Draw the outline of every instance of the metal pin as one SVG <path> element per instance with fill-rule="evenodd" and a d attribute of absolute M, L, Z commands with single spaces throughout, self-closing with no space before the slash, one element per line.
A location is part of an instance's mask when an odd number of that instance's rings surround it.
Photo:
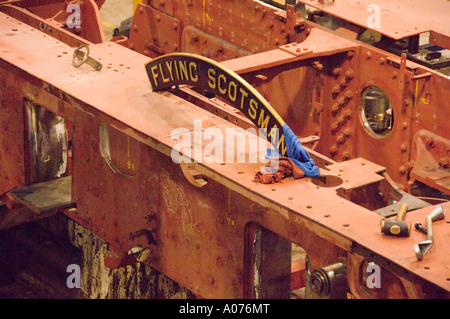
<path fill-rule="evenodd" d="M 100 71 L 102 68 L 102 64 L 89 56 L 89 52 L 90 52 L 89 48 L 86 44 L 82 44 L 74 51 L 73 58 L 73 66 L 75 67 L 79 67 L 83 64 L 85 63 L 89 65 L 97 71 Z M 86 52 L 81 51 L 85 47 L 86 51 Z"/>

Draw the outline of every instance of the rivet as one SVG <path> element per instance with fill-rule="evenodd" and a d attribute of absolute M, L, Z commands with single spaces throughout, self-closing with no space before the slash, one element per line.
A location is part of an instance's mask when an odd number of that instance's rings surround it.
<path fill-rule="evenodd" d="M 350 157 L 349 152 L 345 151 L 343 153 L 343 160 L 346 161 L 350 159 Z"/>
<path fill-rule="evenodd" d="M 338 123 L 337 122 L 333 122 L 331 125 L 331 131 L 334 135 L 336 133 L 339 127 Z"/>
<path fill-rule="evenodd" d="M 333 156 L 337 154 L 338 152 L 337 144 L 336 146 L 335 144 L 331 146 L 330 150 L 330 154 Z"/>
<path fill-rule="evenodd" d="M 341 89 L 339 85 L 336 85 L 334 86 L 332 91 L 333 95 L 336 95 L 340 93 Z"/>
<path fill-rule="evenodd" d="M 351 130 L 350 128 L 346 128 L 344 131 L 345 136 L 348 138 L 350 138 L 352 134 L 351 135 Z"/>
<path fill-rule="evenodd" d="M 348 120 L 350 120 L 352 116 L 352 112 L 351 109 L 347 108 L 344 112 L 345 118 Z"/>
<path fill-rule="evenodd" d="M 341 68 L 337 67 L 338 68 L 334 68 L 332 72 L 332 73 L 335 77 L 339 76 L 342 70 Z"/>
<path fill-rule="evenodd" d="M 354 73 L 352 69 L 348 69 L 345 73 L 345 77 L 347 82 L 350 82 L 354 77 Z"/>
<path fill-rule="evenodd" d="M 405 144 L 401 144 L 400 148 L 401 152 L 406 152 L 407 148 L 407 145 Z"/>
<path fill-rule="evenodd" d="M 406 130 L 408 127 L 408 123 L 407 122 L 403 122 L 402 125 L 403 130 Z"/>
<path fill-rule="evenodd" d="M 331 111 L 334 113 L 337 113 L 339 109 L 339 107 L 338 103 L 334 103 L 331 107 Z"/>

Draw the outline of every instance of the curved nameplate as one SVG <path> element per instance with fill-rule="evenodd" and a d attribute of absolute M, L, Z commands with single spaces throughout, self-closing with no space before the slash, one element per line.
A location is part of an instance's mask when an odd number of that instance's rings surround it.
<path fill-rule="evenodd" d="M 259 92 L 246 81 L 242 77 L 213 60 L 197 55 L 185 53 L 171 53 L 154 59 L 145 65 L 149 80 L 154 91 L 164 90 L 179 85 L 189 85 L 204 91 L 208 91 L 225 100 L 240 111 L 251 120 L 254 125 L 265 132 L 267 137 L 282 156 L 286 156 L 287 151 L 283 127 L 285 123 L 278 114 Z"/>

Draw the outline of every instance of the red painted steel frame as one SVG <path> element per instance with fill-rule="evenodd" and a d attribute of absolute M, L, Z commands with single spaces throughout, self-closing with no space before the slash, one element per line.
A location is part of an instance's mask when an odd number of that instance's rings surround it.
<path fill-rule="evenodd" d="M 156 244 L 147 263 L 201 296 L 207 298 L 231 298 L 254 297 L 252 286 L 252 255 L 251 244 L 255 228 L 260 226 L 304 248 L 314 269 L 339 261 L 347 264 L 349 291 L 356 298 L 449 298 L 450 256 L 446 243 L 450 230 L 445 220 L 434 223 L 435 243 L 422 262 L 417 261 L 412 246 L 425 239 L 422 233 L 413 232 L 409 238 L 391 238 L 380 234 L 380 216 L 338 195 L 338 189 L 347 191 L 383 181 L 381 174 L 388 165 L 392 167 L 410 160 L 404 152 L 392 157 L 392 145 L 409 144 L 410 135 L 423 126 L 414 119 L 423 120 L 406 107 L 406 100 L 418 110 L 427 106 L 438 110 L 438 104 L 422 104 L 420 97 L 429 91 L 432 97 L 448 95 L 448 91 L 439 91 L 439 87 L 448 87 L 448 82 L 414 64 L 406 64 L 383 52 L 337 37 L 318 28 L 310 27 L 307 55 L 299 55 L 290 45 L 223 63 L 251 81 L 261 74 L 275 80 L 269 85 L 255 83 L 274 102 L 284 72 L 304 72 L 303 79 L 310 79 L 320 96 L 303 109 L 309 111 L 307 121 L 315 121 L 319 114 L 320 143 L 311 152 L 321 165 L 321 174 L 342 178 L 342 184 L 322 188 L 308 178 L 300 180 L 287 179 L 276 185 L 256 184 L 251 180 L 260 167 L 256 164 L 195 164 L 195 168 L 209 180 L 206 186 L 198 188 L 188 182 L 178 164 L 173 163 L 170 157 L 172 148 L 177 143 L 172 138 L 173 128 L 193 129 L 194 120 L 203 120 L 203 128 L 215 127 L 222 131 L 237 126 L 169 92 L 152 93 L 143 67 L 149 58 L 113 43 L 91 44 L 91 56 L 102 62 L 104 67 L 99 73 L 86 65 L 76 69 L 72 66 L 71 47 L 0 12 L 0 76 L 2 132 L 0 136 L 0 190 L 2 194 L 25 183 L 25 160 L 23 154 L 23 100 L 28 99 L 74 123 L 72 195 L 78 209 L 64 211 L 67 215 L 108 241 L 112 251 L 109 263 L 117 266 L 132 246 L 138 244 L 147 245 L 146 238 L 137 235 L 143 230 L 151 232 Z M 374 82 L 390 93 L 398 115 L 407 125 L 397 126 L 386 142 L 374 140 L 358 124 L 357 107 L 361 90 Z M 118 169 L 134 177 L 126 180 L 111 170 L 101 155 L 99 130 L 101 121 L 108 124 L 112 158 Z M 381 266 L 385 285 L 380 289 L 367 289 L 364 280 L 364 265 L 372 260 Z M 407 214 L 407 221 L 424 221 L 433 207 L 426 207 Z M 340 135 L 323 131 L 332 129 L 335 120 L 347 139 L 356 139 L 355 143 L 339 143 Z M 351 103 L 338 108 L 342 115 L 328 108 L 341 98 L 349 97 Z M 448 128 L 442 117 L 431 120 L 438 130 L 448 134 Z M 346 151 L 350 160 L 339 163 L 320 155 L 315 150 L 344 161 Z M 406 185 L 407 178 L 391 169 L 393 178 Z M 381 166 L 356 156 L 386 160 Z M 341 70 L 337 75 L 326 73 L 330 65 Z M 293 110 L 276 107 L 284 118 Z M 342 77 L 349 84 L 332 89 Z M 327 150 L 334 142 L 338 151 Z M 383 76 L 394 72 L 398 75 L 390 78 Z M 298 132 L 315 129 L 298 127 Z M 444 211 L 450 209 L 450 204 L 443 203 Z M 330 37 L 331 41 L 322 43 L 323 37 Z"/>

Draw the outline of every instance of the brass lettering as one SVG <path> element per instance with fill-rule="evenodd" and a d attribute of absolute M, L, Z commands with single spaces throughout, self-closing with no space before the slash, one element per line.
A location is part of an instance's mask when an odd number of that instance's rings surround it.
<path fill-rule="evenodd" d="M 170 75 L 170 78 L 173 82 L 174 79 L 173 74 L 173 61 L 169 61 L 168 63 L 166 60 L 166 66 L 168 70 Z"/>
<path fill-rule="evenodd" d="M 270 118 L 268 114 L 264 119 L 265 110 L 261 108 L 260 113 L 258 120 L 258 127 L 267 129 L 268 127 L 268 125 Z"/>
<path fill-rule="evenodd" d="M 174 61 L 174 66 L 177 79 L 178 80 L 180 80 L 180 75 L 178 67 L 177 61 Z"/>
<path fill-rule="evenodd" d="M 235 82 L 234 81 L 230 81 L 228 91 L 228 96 L 231 101 L 235 102 L 237 98 L 237 86 Z M 233 95 L 232 93 L 233 90 Z"/>
<path fill-rule="evenodd" d="M 218 79 L 218 88 L 220 92 L 220 93 L 225 94 L 226 94 L 226 88 L 224 88 L 221 86 L 221 82 L 227 83 L 226 82 L 226 78 L 223 74 L 219 74 Z M 223 79 L 223 81 L 220 80 Z"/>
<path fill-rule="evenodd" d="M 159 84 L 158 83 L 157 77 L 158 79 L 158 75 L 159 74 L 155 73 L 155 71 L 158 67 L 159 66 L 155 65 L 151 68 L 152 76 L 153 74 L 153 79 L 155 83 L 156 88 Z"/>
<path fill-rule="evenodd" d="M 197 64 L 193 62 L 190 62 L 189 64 L 190 78 L 192 82 L 197 82 L 198 80 L 198 76 L 194 70 L 197 71 Z M 195 77 L 194 75 L 195 73 Z"/>
<path fill-rule="evenodd" d="M 161 76 L 162 79 L 164 83 L 166 83 L 170 81 L 170 78 L 166 78 L 164 75 L 164 70 L 163 72 L 162 64 L 159 64 L 159 68 Z"/>
<path fill-rule="evenodd" d="M 208 81 L 208 84 L 211 89 L 215 89 L 216 87 L 216 79 L 215 77 L 216 73 L 214 69 L 210 68 L 208 70 L 208 79 L 209 77 L 210 81 Z"/>
<path fill-rule="evenodd" d="M 242 88 L 240 88 L 241 98 L 241 104 L 240 106 L 243 111 L 244 103 L 245 100 L 248 96 L 248 92 L 247 92 Z"/>
<path fill-rule="evenodd" d="M 187 63 L 186 61 L 177 61 L 179 62 L 180 72 L 180 76 L 181 74 L 180 80 L 186 79 L 187 81 L 189 78 Z"/>
<path fill-rule="evenodd" d="M 256 101 L 252 98 L 250 101 L 250 107 L 248 111 L 249 116 L 253 119 L 256 119 L 257 111 L 257 110 L 259 106 L 257 101 Z"/>

